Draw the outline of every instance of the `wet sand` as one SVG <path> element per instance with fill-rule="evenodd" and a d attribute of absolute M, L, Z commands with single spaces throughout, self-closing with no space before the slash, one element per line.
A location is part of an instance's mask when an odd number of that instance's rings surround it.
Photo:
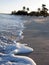
<path fill-rule="evenodd" d="M 26 27 L 23 32 L 24 32 L 23 35 L 24 35 L 24 39 L 20 41 L 20 42 L 28 44 L 28 46 L 32 47 L 34 50 L 33 52 L 28 55 L 28 57 L 32 58 L 36 63 L 38 65 L 49 65 L 49 32 L 44 31 L 46 32 L 44 32 L 42 29 L 42 31 L 36 30 L 34 30 L 32 24 L 34 22 L 29 22 L 31 23 L 26 23 L 25 26 Z"/>

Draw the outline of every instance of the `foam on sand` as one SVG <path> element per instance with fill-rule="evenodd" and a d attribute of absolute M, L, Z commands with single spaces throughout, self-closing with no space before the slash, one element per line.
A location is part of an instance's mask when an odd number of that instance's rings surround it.
<path fill-rule="evenodd" d="M 1 63 L 0 64 L 8 65 L 9 64 L 14 65 L 12 64 L 17 65 L 22 65 L 20 64 L 25 65 L 36 65 L 36 63 L 34 62 L 35 61 L 30 58 L 25 56 L 20 56 L 12 54 L 11 55 L 1 54 L 0 55 L 2 60 L 0 60 Z"/>
<path fill-rule="evenodd" d="M 18 42 L 7 39 L 4 37 L 5 38 L 1 37 L 0 38 L 0 52 L 7 54 L 15 52 L 13 53 L 17 54 L 28 53 L 29 53 L 33 51 L 33 48 L 31 48 L 24 44 L 22 44 Z M 7 42 L 8 40 L 8 44 Z M 12 44 L 9 44 L 10 43 Z"/>
<path fill-rule="evenodd" d="M 34 50 L 26 45 L 28 44 L 22 44 L 15 41 L 10 40 L 12 41 L 12 44 L 5 43 L 4 41 L 6 40 L 7 41 L 4 36 L 4 39 L 2 36 L 0 39 L 1 44 L 0 45 L 0 64 L 3 65 L 14 65 L 12 64 L 17 65 L 36 65 L 36 63 L 34 62 L 35 61 L 30 58 L 25 56 L 20 56 L 20 53 L 21 54 L 25 54 L 23 53 L 27 54 L 25 53 L 30 53 Z M 19 55 L 17 55 L 18 53 Z M 3 40 L 3 41 L 2 42 L 2 40 Z M 10 41 L 9 40 L 9 42 L 10 42 Z"/>

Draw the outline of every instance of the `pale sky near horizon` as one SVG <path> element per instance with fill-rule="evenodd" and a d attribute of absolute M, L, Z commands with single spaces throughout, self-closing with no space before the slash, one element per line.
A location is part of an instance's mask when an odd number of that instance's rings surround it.
<path fill-rule="evenodd" d="M 31 12 L 31 10 L 34 11 L 38 9 L 36 8 L 41 8 L 41 7 L 42 4 L 46 4 L 46 6 L 49 10 L 49 0 L 0 0 L 0 13 L 9 13 L 14 10 L 17 10 L 15 11 L 20 10 L 21 10 L 24 5 L 27 9 L 28 6 Z"/>

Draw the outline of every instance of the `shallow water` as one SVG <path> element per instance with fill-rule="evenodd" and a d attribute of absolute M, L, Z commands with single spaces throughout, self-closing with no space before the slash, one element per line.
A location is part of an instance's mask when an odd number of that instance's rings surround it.
<path fill-rule="evenodd" d="M 22 39 L 22 41 L 24 36 L 22 35 L 23 33 L 24 28 L 25 30 L 24 23 L 28 22 L 25 20 L 27 19 L 24 20 L 23 16 L 16 16 L 10 15 L 0 14 L 0 65 L 36 65 L 36 64 L 32 59 L 25 56 L 20 56 L 20 54 L 23 54 L 30 53 L 34 50 L 32 49 L 34 48 L 28 47 L 28 45 L 20 43 L 19 41 Z M 18 54 L 19 54 L 19 55 L 18 56 Z"/>
<path fill-rule="evenodd" d="M 24 37 L 23 34 L 23 30 L 25 29 L 29 30 L 27 29 L 34 31 L 31 33 L 26 33 L 29 37 L 30 35 L 31 34 L 33 38 L 37 38 L 35 37 L 39 38 L 37 37 L 44 39 L 49 39 L 49 17 L 44 17 L 46 18 L 42 17 L 38 17 L 24 16 L 16 16 L 10 15 L 0 14 L 0 64 L 3 65 L 1 64 L 6 65 L 35 65 L 37 64 L 33 61 L 34 60 L 25 56 L 21 56 L 22 53 L 22 55 L 27 53 L 28 53 L 28 54 L 32 52 L 33 50 L 33 48 L 29 47 L 28 47 L 27 43 L 23 44 L 19 42 L 22 38 L 22 41 Z M 29 24 L 30 22 L 31 24 L 32 25 Z M 27 25 L 27 27 L 24 26 Z"/>

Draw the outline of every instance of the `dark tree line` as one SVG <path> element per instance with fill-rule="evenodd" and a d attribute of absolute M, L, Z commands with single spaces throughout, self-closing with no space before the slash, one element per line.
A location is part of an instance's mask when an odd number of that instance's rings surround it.
<path fill-rule="evenodd" d="M 30 10 L 27 6 L 27 9 L 24 5 L 22 10 L 18 10 L 16 13 L 16 11 L 12 11 L 11 14 L 14 15 L 24 15 L 37 16 L 44 16 L 45 17 L 49 15 L 48 10 L 49 9 L 47 9 L 45 4 L 42 4 L 42 9 L 38 8 L 38 10 L 36 11 L 31 11 L 29 14 L 28 11 Z"/>

